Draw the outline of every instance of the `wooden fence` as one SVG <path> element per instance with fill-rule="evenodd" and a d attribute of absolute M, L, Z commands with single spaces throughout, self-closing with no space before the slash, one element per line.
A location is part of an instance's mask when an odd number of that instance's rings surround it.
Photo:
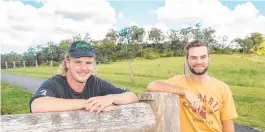
<path fill-rule="evenodd" d="M 25 114 L 3 115 L 1 117 L 1 128 L 2 132 L 20 132 L 25 131 L 29 132 L 34 131 L 38 132 L 47 131 L 51 132 L 55 131 L 72 132 L 93 132 L 97 131 L 102 132 L 165 132 L 180 132 L 179 102 L 179 96 L 173 94 L 156 92 L 146 92 L 138 95 L 140 102 L 132 104 L 124 105 L 119 105 L 115 111 L 111 112 L 106 112 L 102 113 L 98 116 L 85 110 L 70 111 L 64 112 L 36 113 Z"/>

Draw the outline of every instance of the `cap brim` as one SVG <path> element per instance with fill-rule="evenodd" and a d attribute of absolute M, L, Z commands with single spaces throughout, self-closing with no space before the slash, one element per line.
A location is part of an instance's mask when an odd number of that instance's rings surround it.
<path fill-rule="evenodd" d="M 78 50 L 70 52 L 70 56 L 74 58 L 85 57 L 93 57 L 96 55 L 92 53 L 87 51 L 80 50 L 76 51 Z"/>

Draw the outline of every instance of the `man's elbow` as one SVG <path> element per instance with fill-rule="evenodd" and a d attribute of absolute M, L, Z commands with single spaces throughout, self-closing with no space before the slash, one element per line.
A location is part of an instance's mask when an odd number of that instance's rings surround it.
<path fill-rule="evenodd" d="M 129 93 L 133 96 L 131 96 L 131 101 L 129 102 L 134 103 L 140 102 L 139 101 L 139 99 L 137 95 L 131 92 Z"/>
<path fill-rule="evenodd" d="M 132 102 L 134 103 L 138 103 L 139 101 L 139 99 L 137 95 L 136 94 L 133 98 Z"/>
<path fill-rule="evenodd" d="M 31 107 L 31 112 L 34 113 L 42 113 L 47 112 L 42 110 L 37 108 Z"/>
<path fill-rule="evenodd" d="M 46 112 L 44 110 L 33 105 L 31 105 L 31 112 L 34 113 L 41 113 Z"/>
<path fill-rule="evenodd" d="M 30 108 L 31 106 L 31 112 L 34 113 L 39 113 L 50 112 L 48 110 L 44 110 L 46 109 L 41 106 L 44 106 L 39 104 L 41 104 L 40 99 L 41 98 L 38 98 L 33 101 L 32 102 Z"/>
<path fill-rule="evenodd" d="M 157 81 L 152 81 L 154 82 L 149 83 L 147 87 L 147 91 L 150 92 L 158 92 L 159 90 L 157 88 Z"/>

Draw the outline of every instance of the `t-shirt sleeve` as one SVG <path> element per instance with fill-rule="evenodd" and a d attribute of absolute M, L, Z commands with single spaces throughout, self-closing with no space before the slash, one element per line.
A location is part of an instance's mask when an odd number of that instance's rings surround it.
<path fill-rule="evenodd" d="M 176 85 L 177 83 L 177 81 L 178 83 L 181 76 L 179 75 L 172 77 L 166 80 L 161 80 L 167 83 L 172 85 Z"/>
<path fill-rule="evenodd" d="M 29 104 L 30 110 L 31 113 L 31 105 L 34 100 L 40 97 L 56 97 L 56 83 L 54 83 L 54 82 L 50 80 L 47 80 L 43 82 L 40 86 L 36 92 L 30 100 Z"/>
<path fill-rule="evenodd" d="M 98 78 L 97 77 L 98 82 L 97 82 L 99 86 L 99 95 L 102 96 L 110 94 L 120 94 L 125 92 L 129 92 L 130 91 L 124 88 L 121 88 L 117 87 L 106 81 L 102 79 Z"/>
<path fill-rule="evenodd" d="M 232 93 L 228 85 L 225 85 L 222 95 L 223 100 L 221 108 L 221 120 L 227 120 L 234 119 L 238 117 L 238 114 L 237 114 L 233 98 Z"/>

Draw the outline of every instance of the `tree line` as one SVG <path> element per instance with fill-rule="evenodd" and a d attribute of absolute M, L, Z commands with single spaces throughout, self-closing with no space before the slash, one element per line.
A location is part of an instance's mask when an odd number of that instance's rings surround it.
<path fill-rule="evenodd" d="M 63 39 L 59 43 L 55 43 L 51 41 L 44 44 L 40 44 L 35 47 L 30 47 L 27 51 L 22 54 L 19 54 L 13 51 L 5 54 L 1 54 L 1 59 L 2 63 L 6 61 L 20 61 L 33 62 L 37 60 L 39 64 L 48 65 L 51 60 L 59 63 L 63 59 L 64 55 L 67 50 L 68 46 L 74 41 L 79 40 L 84 40 L 91 43 L 95 50 L 97 63 L 106 63 L 119 60 L 120 59 L 132 59 L 137 57 L 142 58 L 149 59 L 153 59 L 161 57 L 185 56 L 184 46 L 192 39 L 198 39 L 202 40 L 207 43 L 210 47 L 212 53 L 256 53 L 260 54 L 265 55 L 265 42 L 264 35 L 258 32 L 255 32 L 250 34 L 244 38 L 237 38 L 229 42 L 228 41 L 228 36 L 216 36 L 215 33 L 216 31 L 210 27 L 206 28 L 202 28 L 200 24 L 197 24 L 192 27 L 184 28 L 177 30 L 171 29 L 168 31 L 164 32 L 160 29 L 154 27 L 146 31 L 144 28 L 136 26 L 125 27 L 119 30 L 111 29 L 106 34 L 104 39 L 100 40 L 94 40 L 87 32 L 83 38 L 80 34 L 72 36 L 72 38 Z"/>

